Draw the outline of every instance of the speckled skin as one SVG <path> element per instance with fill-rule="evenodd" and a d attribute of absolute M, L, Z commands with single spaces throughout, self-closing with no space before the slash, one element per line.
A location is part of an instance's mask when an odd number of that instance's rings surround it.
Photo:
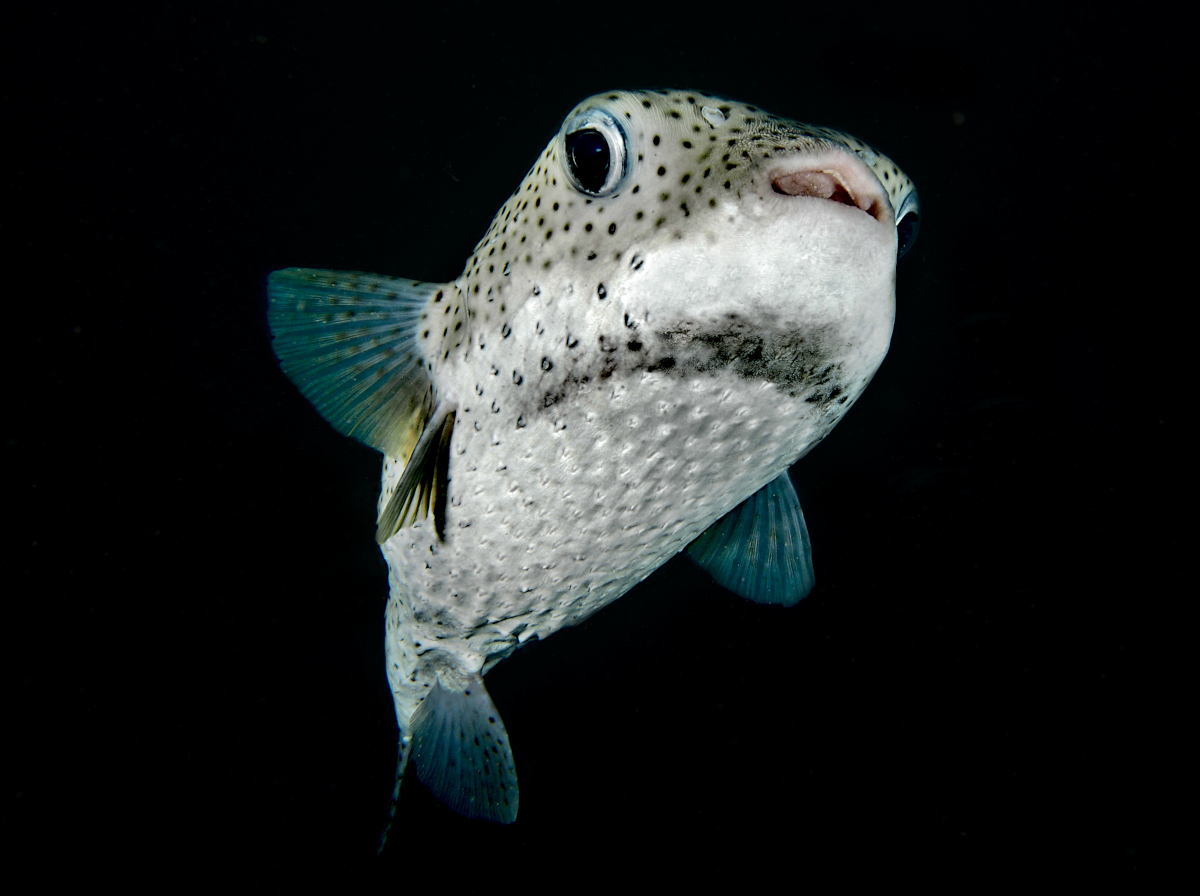
<path fill-rule="evenodd" d="M 388 670 L 402 736 L 432 681 L 459 691 L 522 644 L 581 621 L 630 589 L 724 514 L 782 472 L 828 433 L 865 387 L 887 352 L 893 322 L 896 249 L 895 208 L 912 185 L 889 160 L 844 134 L 787 121 L 694 91 L 607 93 L 583 102 L 573 113 L 600 107 L 622 124 L 629 140 L 628 178 L 614 196 L 590 198 L 564 172 L 564 133 L 559 134 L 500 212 L 433 318 L 447 322 L 422 337 L 438 398 L 456 404 L 443 541 L 428 518 L 402 529 L 382 545 L 391 578 L 386 640 Z M 795 170 L 838 170 L 859 205 L 781 193 L 771 185 Z M 382 509 L 403 468 L 389 458 L 383 475 Z"/>

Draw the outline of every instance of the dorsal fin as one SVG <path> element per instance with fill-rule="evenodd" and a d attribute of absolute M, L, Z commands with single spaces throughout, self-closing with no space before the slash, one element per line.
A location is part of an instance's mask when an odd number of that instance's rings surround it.
<path fill-rule="evenodd" d="M 786 471 L 712 525 L 688 546 L 687 551 L 720 585 L 752 601 L 792 606 L 809 593 L 815 582 L 812 564 L 810 539 L 796 491 Z"/>
<path fill-rule="evenodd" d="M 441 402 L 433 412 L 390 495 L 379 518 L 376 535 L 377 542 L 382 545 L 403 526 L 425 516 L 432 510 L 437 538 L 444 539 L 444 529 L 446 488 L 449 463 L 449 447 L 456 416 L 456 408 L 451 402 Z"/>
<path fill-rule="evenodd" d="M 459 307 L 448 298 L 454 287 L 364 273 L 292 268 L 273 272 L 268 278 L 269 324 L 274 337 L 273 348 L 286 374 L 334 428 L 404 462 L 410 455 L 436 402 L 430 373 L 465 336 L 461 327 L 447 338 L 441 309 L 455 308 L 454 319 L 460 318 Z"/>

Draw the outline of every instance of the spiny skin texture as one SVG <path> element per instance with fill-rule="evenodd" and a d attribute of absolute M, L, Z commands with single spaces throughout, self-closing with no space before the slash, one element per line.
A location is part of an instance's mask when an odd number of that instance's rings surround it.
<path fill-rule="evenodd" d="M 713 523 L 799 459 L 831 429 L 862 392 L 886 353 L 893 324 L 897 210 L 913 191 L 911 182 L 885 157 L 845 134 L 780 119 L 754 108 L 689 90 L 606 93 L 582 102 L 567 119 L 598 109 L 620 124 L 628 140 L 628 170 L 618 190 L 600 198 L 581 191 L 566 172 L 566 124 L 492 222 L 458 279 L 428 309 L 421 345 L 440 399 L 456 403 L 443 541 L 428 517 L 400 530 L 383 544 L 391 585 L 386 638 L 389 677 L 403 738 L 424 695 L 434 683 L 459 692 L 521 644 L 582 620 L 629 590 Z M 381 512 L 404 468 L 399 459 L 386 459 Z M 817 195 L 833 169 L 854 201 Z"/>

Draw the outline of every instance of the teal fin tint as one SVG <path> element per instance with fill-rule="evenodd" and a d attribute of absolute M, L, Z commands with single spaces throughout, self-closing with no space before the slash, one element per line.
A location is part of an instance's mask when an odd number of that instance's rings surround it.
<path fill-rule="evenodd" d="M 400 478 L 388 499 L 378 523 L 376 537 L 377 543 L 382 544 L 409 522 L 425 516 L 432 509 L 437 537 L 442 540 L 444 535 L 445 501 L 449 462 L 449 447 L 456 416 L 455 406 L 444 401 L 436 408 L 416 445 Z"/>
<path fill-rule="evenodd" d="M 474 675 L 465 691 L 455 691 L 436 684 L 423 700 L 412 719 L 414 736 L 412 751 L 418 777 L 445 804 L 461 815 L 508 824 L 516 819 L 518 807 L 518 788 L 515 768 L 505 728 L 480 678 Z"/>
<path fill-rule="evenodd" d="M 432 297 L 441 295 L 443 286 L 370 274 L 293 268 L 274 272 L 268 277 L 269 323 L 274 337 L 273 348 L 285 372 L 324 417 L 341 433 L 352 436 L 402 462 L 408 458 L 419 439 L 433 405 L 432 387 L 420 341 L 420 325 Z"/>
<path fill-rule="evenodd" d="M 688 552 L 720 585 L 752 601 L 793 606 L 810 592 L 815 582 L 811 554 L 811 543 L 796 491 L 786 471 L 709 527 L 688 546 Z"/>
<path fill-rule="evenodd" d="M 391 795 L 386 822 L 381 834 L 376 856 L 381 854 L 384 848 L 394 820 L 395 813 L 399 798 L 401 786 L 411 752 L 412 735 L 406 735 L 402 732 L 399 742 L 397 763 L 394 787 Z"/>

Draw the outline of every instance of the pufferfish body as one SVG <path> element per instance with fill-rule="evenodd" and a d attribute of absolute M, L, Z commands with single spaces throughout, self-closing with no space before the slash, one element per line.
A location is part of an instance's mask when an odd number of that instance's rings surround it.
<path fill-rule="evenodd" d="M 775 117 L 759 109 L 692 90 L 606 92 L 579 103 L 497 215 L 456 280 L 440 284 L 362 273 L 287 268 L 269 276 L 269 312 L 275 351 L 286 373 L 332 425 L 385 455 L 377 535 L 391 575 L 384 649 L 401 737 L 396 792 L 409 760 L 437 797 L 467 816 L 511 823 L 519 810 L 517 779 L 508 737 L 481 677 L 520 646 L 590 617 L 684 548 L 726 588 L 754 601 L 794 605 L 813 585 L 810 541 L 788 469 L 826 435 L 860 395 L 886 355 L 894 321 L 896 263 L 915 238 L 919 209 L 914 185 L 890 160 L 850 135 Z"/>

